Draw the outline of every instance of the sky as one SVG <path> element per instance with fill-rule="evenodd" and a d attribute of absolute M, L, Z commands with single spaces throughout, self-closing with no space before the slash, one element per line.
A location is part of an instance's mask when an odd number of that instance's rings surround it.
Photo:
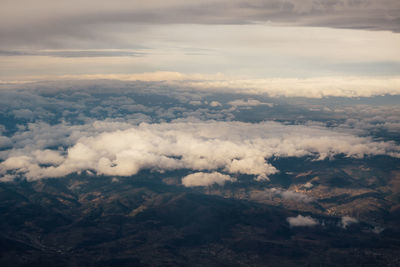
<path fill-rule="evenodd" d="M 321 79 L 325 79 L 324 85 L 351 80 L 363 80 L 362 85 L 370 84 L 372 79 L 383 87 L 395 83 L 392 87 L 399 88 L 400 55 L 400 2 L 396 0 L 268 0 L 261 1 L 225 0 L 186 1 L 174 0 L 129 1 L 125 0 L 110 1 L 102 0 L 93 1 L 2 0 L 0 12 L 0 79 L 1 83 L 66 79 L 151 79 L 174 80 L 177 76 L 196 81 L 256 81 L 262 79 L 269 81 L 278 78 L 289 82 L 299 78 L 318 85 Z M 160 78 L 159 73 L 169 74 Z"/>

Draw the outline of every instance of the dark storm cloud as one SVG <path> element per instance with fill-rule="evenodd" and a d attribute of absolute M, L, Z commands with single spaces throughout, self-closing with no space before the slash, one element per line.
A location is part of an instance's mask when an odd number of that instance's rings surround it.
<path fill-rule="evenodd" d="M 111 43 L 113 33 L 120 30 L 119 25 L 123 24 L 134 34 L 136 30 L 133 24 L 248 24 L 256 22 L 270 22 L 301 26 L 313 26 L 358 29 L 400 31 L 400 2 L 396 0 L 301 0 L 292 0 L 214 1 L 179 1 L 175 0 L 167 1 L 113 1 L 86 1 L 82 3 L 74 0 L 70 1 L 57 1 L 42 0 L 38 1 L 5 1 L 0 12 L 0 27 L 1 45 L 52 45 L 53 47 L 65 45 L 73 39 L 79 39 L 80 45 L 90 40 L 92 44 L 100 40 L 102 45 L 107 45 L 107 37 Z M 58 40 L 64 36 L 63 43 Z"/>

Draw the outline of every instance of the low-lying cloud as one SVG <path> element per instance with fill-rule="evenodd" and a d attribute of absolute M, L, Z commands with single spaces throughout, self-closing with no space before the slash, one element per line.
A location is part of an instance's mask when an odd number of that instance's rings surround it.
<path fill-rule="evenodd" d="M 305 216 L 299 215 L 296 217 L 289 217 L 288 216 L 287 221 L 291 227 L 298 227 L 311 226 L 315 226 L 319 224 L 319 222 L 315 219 L 309 216 Z"/>
<path fill-rule="evenodd" d="M 340 226 L 345 229 L 350 225 L 353 224 L 358 223 L 358 220 L 352 217 L 348 216 L 343 216 L 341 219 Z"/>
<path fill-rule="evenodd" d="M 222 174 L 218 172 L 207 173 L 203 172 L 197 172 L 199 173 L 190 174 L 186 176 L 182 179 L 182 184 L 186 187 L 205 186 L 209 186 L 215 184 L 222 185 L 226 182 L 229 181 L 233 182 L 237 180 L 236 179 L 231 177 L 228 175 Z"/>
<path fill-rule="evenodd" d="M 309 203 L 315 200 L 314 199 L 308 195 L 290 190 L 286 190 L 279 188 L 272 188 L 268 189 L 264 189 L 263 191 L 255 191 L 251 192 L 250 198 L 253 200 L 260 201 L 271 200 L 276 197 L 278 197 L 285 201 L 290 201 L 308 203 Z"/>
<path fill-rule="evenodd" d="M 371 155 L 387 155 L 400 158 L 400 148 L 392 142 L 376 142 L 367 137 L 360 137 L 342 132 L 337 132 L 327 128 L 315 126 L 287 125 L 275 122 L 253 123 L 205 121 L 175 121 L 177 122 L 133 125 L 126 123 L 117 123 L 97 122 L 88 125 L 70 126 L 63 124 L 51 126 L 44 124 L 31 124 L 29 131 L 18 133 L 8 139 L 15 145 L 10 149 L 1 151 L 0 156 L 4 160 L 0 165 L 1 180 L 10 180 L 19 175 L 31 180 L 49 177 L 60 177 L 85 170 L 91 170 L 99 175 L 122 176 L 136 175 L 140 170 L 149 169 L 156 171 L 187 169 L 204 172 L 222 171 L 227 174 L 244 174 L 254 176 L 257 181 L 269 180 L 267 177 L 280 171 L 267 160 L 276 157 L 312 157 L 316 160 L 331 158 L 339 154 L 349 157 L 360 158 Z"/>

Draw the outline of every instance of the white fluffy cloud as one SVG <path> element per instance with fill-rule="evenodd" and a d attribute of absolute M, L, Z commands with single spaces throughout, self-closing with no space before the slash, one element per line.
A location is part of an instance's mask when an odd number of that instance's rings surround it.
<path fill-rule="evenodd" d="M 319 222 L 313 218 L 309 216 L 305 216 L 299 215 L 296 217 L 288 217 L 287 220 L 289 224 L 291 227 L 310 226 L 314 226 L 319 224 Z"/>
<path fill-rule="evenodd" d="M 212 107 L 216 107 L 221 106 L 221 103 L 217 101 L 212 101 L 212 103 L 211 101 L 209 105 Z"/>
<path fill-rule="evenodd" d="M 185 187 L 204 186 L 209 186 L 213 184 L 217 184 L 222 185 L 226 182 L 229 181 L 233 182 L 237 180 L 236 179 L 231 177 L 228 175 L 222 174 L 218 172 L 207 173 L 203 172 L 197 172 L 199 173 L 190 174 L 186 176 L 182 179 L 182 183 Z"/>
<path fill-rule="evenodd" d="M 318 161 L 338 154 L 359 158 L 368 155 L 387 155 L 399 157 L 400 148 L 393 143 L 387 142 L 375 142 L 366 137 L 360 137 L 318 126 L 286 125 L 274 122 L 264 122 L 255 124 L 238 122 L 220 122 L 212 121 L 200 122 L 176 122 L 167 123 L 131 125 L 124 123 L 96 122 L 92 124 L 77 126 L 59 125 L 51 126 L 44 124 L 31 124 L 29 130 L 11 137 L 16 147 L 1 152 L 0 157 L 5 160 L 0 164 L 0 174 L 4 176 L 11 173 L 22 174 L 29 180 L 33 180 L 48 177 L 61 177 L 71 173 L 87 170 L 93 171 L 100 175 L 121 176 L 134 175 L 144 168 L 158 171 L 182 169 L 211 172 L 220 170 L 229 174 L 243 174 L 252 175 L 258 180 L 268 180 L 268 176 L 279 171 L 267 161 L 271 157 L 293 157 L 312 156 Z M 58 150 L 49 148 L 58 146 Z"/>
<path fill-rule="evenodd" d="M 310 182 L 308 182 L 304 184 L 303 187 L 307 189 L 309 189 L 313 187 L 314 185 Z"/>

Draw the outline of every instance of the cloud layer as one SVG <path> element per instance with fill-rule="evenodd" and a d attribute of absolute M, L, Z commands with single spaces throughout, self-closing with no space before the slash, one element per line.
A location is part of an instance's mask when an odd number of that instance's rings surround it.
<path fill-rule="evenodd" d="M 105 74 L 112 75 L 157 71 L 162 70 L 190 73 L 225 73 L 234 77 L 255 78 L 276 77 L 317 77 L 337 75 L 350 75 L 364 77 L 398 75 L 400 68 L 400 57 L 398 50 L 400 41 L 399 26 L 400 3 L 395 0 L 252 0 L 160 1 L 131 1 L 119 0 L 111 2 L 103 0 L 71 1 L 59 1 L 39 0 L 34 2 L 25 0 L 15 1 L 3 0 L 0 12 L 0 61 L 4 67 L 0 73 L 0 79 L 6 81 L 20 81 L 39 76 L 55 76 L 84 74 L 91 75 Z"/>
<path fill-rule="evenodd" d="M 41 0 L 33 2 L 24 0 L 17 3 L 13 1 L 5 1 L 0 12 L 0 35 L 4 37 L 1 42 L 40 42 L 55 43 L 57 38 L 81 38 L 83 43 L 89 38 L 96 40 L 107 34 L 111 35 L 112 30 L 118 25 L 153 24 L 250 24 L 256 22 L 271 22 L 302 26 L 311 26 L 399 31 L 400 29 L 399 23 L 400 5 L 397 0 L 333 0 L 329 1 L 309 0 L 235 0 L 180 1 L 176 0 L 162 1 L 157 0 L 144 2 L 119 0 L 111 2 L 103 0 L 82 2 L 77 0 L 67 1 L 57 1 Z M 103 32 L 99 31 L 102 26 Z"/>
<path fill-rule="evenodd" d="M 317 160 L 322 160 L 340 154 L 345 156 L 358 158 L 370 155 L 387 155 L 399 157 L 400 148 L 391 142 L 375 142 L 366 137 L 360 137 L 322 127 L 314 126 L 286 125 L 274 122 L 264 122 L 255 124 L 238 122 L 218 122 L 214 121 L 198 122 L 178 122 L 151 124 L 143 123 L 137 126 L 133 126 L 126 123 L 117 123 L 97 122 L 93 124 L 78 126 L 36 124 L 30 131 L 10 137 L 8 141 L 16 144 L 13 148 L 2 151 L 0 155 L 4 160 L 0 165 L 1 180 L 11 180 L 20 173 L 29 180 L 34 180 L 47 177 L 60 177 L 85 170 L 91 170 L 100 175 L 121 176 L 136 175 L 141 169 L 151 169 L 157 171 L 184 169 L 207 172 L 220 171 L 233 175 L 244 174 L 254 176 L 256 180 L 262 181 L 279 171 L 267 160 L 276 157 L 299 157 L 310 156 Z M 215 174 L 211 180 L 219 176 Z"/>
<path fill-rule="evenodd" d="M 60 90 L 73 87 L 78 87 L 84 90 L 91 86 L 111 87 L 116 90 L 125 90 L 130 87 L 135 89 L 139 86 L 138 81 L 155 83 L 146 85 L 146 90 L 149 94 L 152 91 L 161 93 L 165 93 L 169 88 L 174 88 L 174 92 L 186 92 L 194 95 L 196 92 L 252 94 L 257 95 L 263 94 L 272 97 L 301 97 L 312 98 L 335 97 L 370 97 L 386 95 L 400 95 L 400 77 L 396 76 L 388 77 L 348 77 L 342 76 L 314 78 L 280 78 L 258 79 L 239 79 L 223 75 L 187 74 L 176 72 L 153 72 L 151 73 L 145 73 L 125 75 L 69 75 L 54 77 L 58 82 L 43 82 L 29 83 L 22 86 L 18 84 L 0 83 L 0 89 L 11 90 L 22 87 L 30 89 L 47 88 L 57 87 Z M 272 108 L 273 103 L 264 103 L 254 99 L 249 99 L 246 101 L 241 99 L 230 102 L 229 104 L 235 107 L 264 105 Z M 31 77 L 34 79 L 50 79 L 50 77 L 41 76 L 43 77 Z M 211 105 L 217 106 L 220 103 L 216 102 Z"/>

